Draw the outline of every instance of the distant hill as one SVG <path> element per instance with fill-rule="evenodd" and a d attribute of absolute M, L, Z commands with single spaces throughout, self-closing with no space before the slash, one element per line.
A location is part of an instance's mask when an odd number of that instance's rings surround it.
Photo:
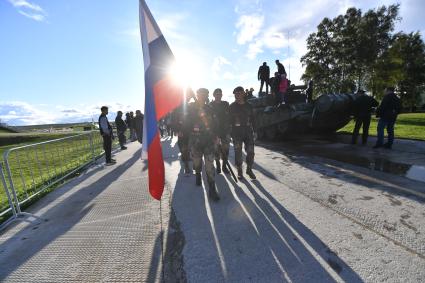
<path fill-rule="evenodd" d="M 90 122 L 81 122 L 79 123 L 70 123 L 50 124 L 34 125 L 16 126 L 16 127 L 19 131 L 26 132 L 39 131 L 44 132 L 53 130 L 70 129 L 74 129 L 81 128 L 81 130 L 88 128 L 92 128 L 93 124 Z"/>
<path fill-rule="evenodd" d="M 14 127 L 11 127 L 5 124 L 1 123 L 0 124 L 0 133 L 19 133 L 20 131 Z"/>

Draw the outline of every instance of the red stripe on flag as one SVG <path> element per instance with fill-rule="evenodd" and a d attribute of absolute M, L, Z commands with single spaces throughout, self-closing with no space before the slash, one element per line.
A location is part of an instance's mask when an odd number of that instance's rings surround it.
<path fill-rule="evenodd" d="M 158 131 L 148 148 L 148 165 L 149 187 L 149 191 L 152 197 L 160 201 L 164 188 L 164 166 L 162 153 L 159 135 Z"/>
<path fill-rule="evenodd" d="M 155 103 L 156 117 L 158 121 L 171 111 L 178 107 L 183 101 L 183 89 L 171 76 L 167 76 L 160 80 L 154 85 L 153 90 L 154 97 Z"/>

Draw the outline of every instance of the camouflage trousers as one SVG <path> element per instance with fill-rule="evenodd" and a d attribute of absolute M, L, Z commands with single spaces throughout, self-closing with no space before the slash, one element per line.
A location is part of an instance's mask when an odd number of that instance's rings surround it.
<path fill-rule="evenodd" d="M 225 135 L 221 137 L 220 138 L 220 144 L 216 146 L 215 151 L 215 158 L 216 160 L 220 160 L 220 157 L 223 161 L 227 161 L 228 159 L 229 153 L 230 139 L 230 135 Z"/>
<path fill-rule="evenodd" d="M 193 168 L 197 174 L 202 172 L 202 158 L 204 158 L 205 165 L 205 169 L 207 177 L 208 182 L 213 182 L 215 177 L 214 156 L 215 147 L 212 139 L 202 136 L 191 136 L 189 144 L 192 154 Z"/>
<path fill-rule="evenodd" d="M 232 137 L 234 146 L 235 158 L 235 163 L 237 167 L 243 166 L 242 165 L 242 148 L 243 144 L 245 146 L 246 158 L 246 162 L 248 167 L 252 167 L 252 166 L 254 162 L 254 140 L 253 133 L 248 132 L 240 135 L 236 135 Z"/>
<path fill-rule="evenodd" d="M 179 136 L 178 139 L 178 144 L 181 155 L 181 159 L 186 166 L 190 160 L 189 141 L 189 137 L 187 136 Z"/>

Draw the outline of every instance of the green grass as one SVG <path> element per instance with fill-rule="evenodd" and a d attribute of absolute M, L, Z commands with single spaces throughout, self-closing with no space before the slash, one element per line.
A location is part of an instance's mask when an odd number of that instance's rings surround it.
<path fill-rule="evenodd" d="M 8 160 L 11 170 L 11 175 L 16 192 L 20 201 L 49 186 L 59 179 L 85 164 L 93 159 L 93 153 L 90 147 L 90 142 L 89 135 L 82 135 L 77 137 L 74 133 L 72 138 L 68 139 L 11 151 Z M 18 139 L 19 143 L 11 144 L 5 141 L 7 137 L 0 135 L 0 141 L 3 139 L 5 145 L 0 147 L 0 161 L 3 162 L 3 154 L 7 149 L 24 145 L 29 143 L 33 144 L 39 142 L 60 138 L 68 135 L 60 134 L 30 134 L 24 135 L 20 134 Z M 93 132 L 94 154 L 97 157 L 103 153 L 103 141 L 97 130 Z M 6 194 L 2 184 L 0 184 L 0 212 L 8 208 L 8 203 Z"/>
<path fill-rule="evenodd" d="M 421 140 L 425 140 L 425 113 L 407 113 L 399 115 L 395 124 L 395 137 L 398 138 L 412 139 Z M 374 117 L 372 117 L 369 133 L 372 136 L 376 136 L 376 132 L 378 119 Z M 352 133 L 354 128 L 354 121 L 351 122 L 337 132 L 344 133 Z"/>

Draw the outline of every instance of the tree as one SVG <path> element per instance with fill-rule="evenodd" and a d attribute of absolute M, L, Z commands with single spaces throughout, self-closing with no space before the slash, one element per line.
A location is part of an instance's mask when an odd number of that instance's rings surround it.
<path fill-rule="evenodd" d="M 419 101 L 420 93 L 424 91 L 425 87 L 425 46 L 419 32 L 406 34 L 401 32 L 395 35 L 393 43 L 389 51 L 389 55 L 394 65 L 396 84 L 405 107 L 409 107 L 412 112 L 414 108 Z"/>
<path fill-rule="evenodd" d="M 302 64 L 307 67 L 302 79 L 306 81 L 312 78 L 315 82 L 316 91 L 320 93 L 329 92 L 352 92 L 356 88 L 373 87 L 377 68 L 389 49 L 392 38 L 391 32 L 393 31 L 395 22 L 398 18 L 399 5 L 392 5 L 388 7 L 383 6 L 375 10 L 369 10 L 363 15 L 361 9 L 349 8 L 344 15 L 340 15 L 333 19 L 324 18 L 317 28 L 317 32 L 310 34 L 307 40 L 307 47 L 308 51 L 301 59 Z"/>

